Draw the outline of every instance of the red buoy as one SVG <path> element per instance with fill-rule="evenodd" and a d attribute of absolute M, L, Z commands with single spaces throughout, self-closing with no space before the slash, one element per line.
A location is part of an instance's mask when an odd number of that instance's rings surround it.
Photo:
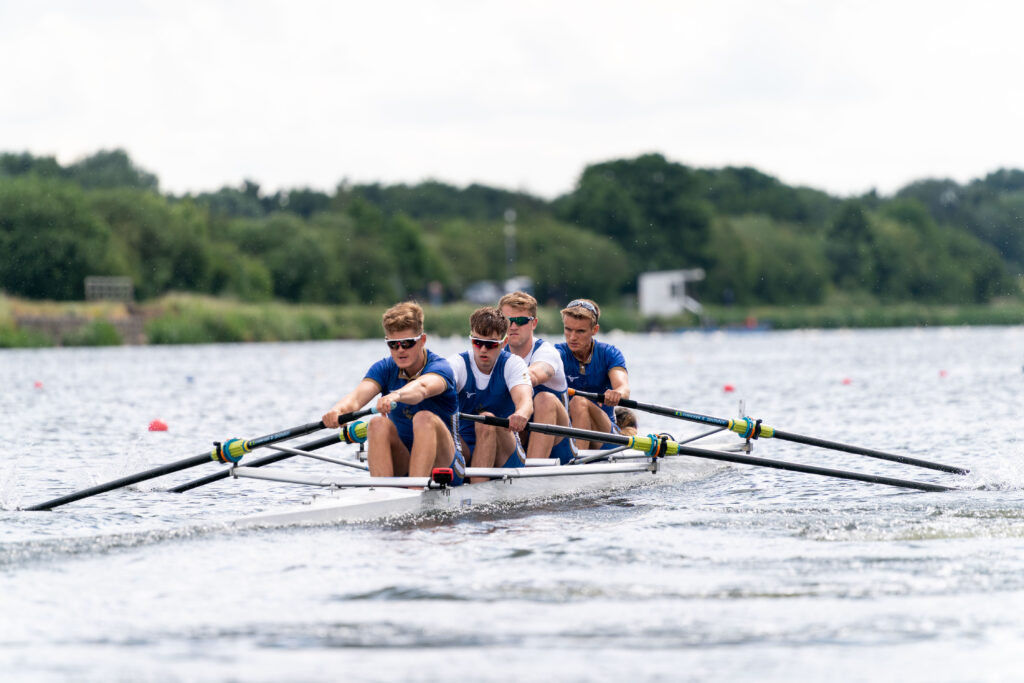
<path fill-rule="evenodd" d="M 40 381 L 35 381 L 34 384 L 34 388 L 39 389 L 43 388 L 43 383 Z"/>
<path fill-rule="evenodd" d="M 734 392 L 735 389 L 733 385 L 729 384 L 725 384 L 723 388 L 723 391 L 727 393 Z"/>
<path fill-rule="evenodd" d="M 166 423 L 159 419 L 154 419 L 149 425 L 149 431 L 167 431 L 168 427 Z"/>
<path fill-rule="evenodd" d="M 844 378 L 841 383 L 844 385 L 850 385 L 852 382 L 853 381 L 849 378 Z"/>

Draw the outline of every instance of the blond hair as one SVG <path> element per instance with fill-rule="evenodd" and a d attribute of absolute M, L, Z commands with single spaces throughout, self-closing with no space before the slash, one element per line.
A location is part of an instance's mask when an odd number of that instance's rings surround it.
<path fill-rule="evenodd" d="M 567 304 L 565 308 L 560 311 L 563 316 L 567 315 L 573 318 L 581 320 L 590 320 L 593 325 L 597 324 L 600 316 L 600 308 L 593 300 L 587 299 L 575 299 Z"/>
<path fill-rule="evenodd" d="M 531 295 L 521 291 L 516 291 L 504 295 L 499 301 L 497 306 L 500 310 L 503 306 L 508 306 L 517 309 L 526 310 L 532 318 L 537 316 L 537 300 Z"/>
<path fill-rule="evenodd" d="M 393 306 L 385 311 L 382 317 L 382 325 L 386 335 L 405 330 L 412 329 L 415 335 L 422 335 L 424 316 L 422 308 L 414 302 L 403 302 Z"/>

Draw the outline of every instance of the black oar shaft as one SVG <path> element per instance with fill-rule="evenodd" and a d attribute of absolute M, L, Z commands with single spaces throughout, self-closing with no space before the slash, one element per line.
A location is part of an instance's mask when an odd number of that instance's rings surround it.
<path fill-rule="evenodd" d="M 947 491 L 956 489 L 936 484 L 906 480 L 788 462 L 690 447 L 668 442 L 675 444 L 678 454 L 701 458 L 777 469 L 864 482 L 888 485 L 896 487 L 935 492 Z M 525 430 L 541 433 L 623 445 L 632 445 L 635 438 L 622 435 L 529 422 Z M 508 428 L 508 419 L 459 413 L 459 418 L 502 428 Z"/>
<path fill-rule="evenodd" d="M 873 449 L 846 444 L 818 438 L 785 432 L 776 429 L 773 434 L 773 438 L 819 447 L 852 453 L 889 461 L 942 471 L 955 474 L 965 475 L 969 473 L 969 469 L 957 467 L 901 455 L 884 452 Z"/>
<path fill-rule="evenodd" d="M 228 478 L 230 474 L 230 467 L 217 472 L 172 488 L 168 491 L 179 493 L 183 492 L 217 481 Z M 341 442 L 341 435 L 340 431 L 331 435 L 315 441 L 300 445 L 297 450 L 310 451 L 320 449 Z M 260 467 L 281 461 L 295 455 L 291 453 L 279 453 L 262 457 L 247 463 L 246 467 Z"/>
<path fill-rule="evenodd" d="M 22 509 L 29 511 L 43 511 L 92 496 L 161 476 L 209 462 L 213 462 L 209 452 L 200 455 L 122 478 L 66 495 Z"/>
<path fill-rule="evenodd" d="M 207 484 L 224 479 L 230 476 L 230 469 L 225 469 L 206 476 L 174 487 L 168 490 L 172 492 L 181 493 Z M 298 450 L 314 450 L 338 443 L 342 441 L 341 431 L 310 443 L 300 446 Z M 259 467 L 278 462 L 294 456 L 290 453 L 279 453 L 260 458 L 247 463 L 247 467 Z M 358 419 L 375 412 L 375 408 L 368 408 L 343 414 L 338 417 L 339 425 Z"/>
<path fill-rule="evenodd" d="M 678 454 L 728 462 L 751 465 L 858 481 L 933 492 L 956 490 L 955 488 L 935 484 L 860 473 L 775 460 L 753 456 L 712 451 L 684 446 L 678 446 Z"/>
<path fill-rule="evenodd" d="M 27 511 L 43 511 L 92 496 L 206 463 L 217 461 L 212 452 L 208 451 L 202 454 L 135 474 L 69 494 L 38 504 L 23 509 Z M 322 421 L 302 425 L 256 438 L 245 442 L 246 450 L 303 435 L 324 428 Z"/>
<path fill-rule="evenodd" d="M 969 473 L 968 469 L 853 445 L 786 432 L 772 428 L 771 437 L 802 444 L 862 455 L 879 459 L 957 474 L 965 475 Z M 620 399 L 619 405 L 669 417 L 700 423 L 720 426 L 730 428 L 731 420 L 691 413 L 669 407 L 643 403 L 630 399 Z M 575 390 L 571 390 L 574 395 L 600 402 L 602 398 L 599 394 Z"/>

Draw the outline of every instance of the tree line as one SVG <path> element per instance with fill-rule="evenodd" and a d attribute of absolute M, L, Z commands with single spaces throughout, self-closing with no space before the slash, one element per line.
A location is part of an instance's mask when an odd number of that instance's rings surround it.
<path fill-rule="evenodd" d="M 64 167 L 51 157 L 0 153 L 0 290 L 30 299 L 82 299 L 85 275 L 130 275 L 139 298 L 152 298 L 170 291 L 192 291 L 255 301 L 382 304 L 440 289 L 446 299 L 458 299 L 471 281 L 502 279 L 506 272 L 506 225 L 514 210 L 516 273 L 531 277 L 541 302 L 580 295 L 613 302 L 634 291 L 639 272 L 702 266 L 708 273 L 697 294 L 709 303 L 790 304 L 848 301 L 971 303 L 1019 293 L 1017 275 L 1024 266 L 1024 171 L 1002 170 L 962 186 L 945 179 L 912 183 L 891 196 L 835 197 L 811 188 L 789 186 L 752 168 L 696 169 L 654 154 L 588 165 L 570 193 L 552 200 L 480 185 L 459 188 L 434 180 L 413 185 L 339 184 L 331 193 L 305 188 L 265 193 L 254 181 L 205 193 L 177 196 L 160 192 L 157 176 L 137 167 L 123 150 L 103 151 Z"/>

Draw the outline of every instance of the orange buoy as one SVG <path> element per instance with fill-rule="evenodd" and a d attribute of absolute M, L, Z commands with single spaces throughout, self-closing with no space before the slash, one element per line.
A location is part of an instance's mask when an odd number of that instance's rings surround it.
<path fill-rule="evenodd" d="M 160 419 L 156 419 L 151 421 L 148 427 L 149 431 L 167 431 L 168 427 L 166 423 Z"/>

